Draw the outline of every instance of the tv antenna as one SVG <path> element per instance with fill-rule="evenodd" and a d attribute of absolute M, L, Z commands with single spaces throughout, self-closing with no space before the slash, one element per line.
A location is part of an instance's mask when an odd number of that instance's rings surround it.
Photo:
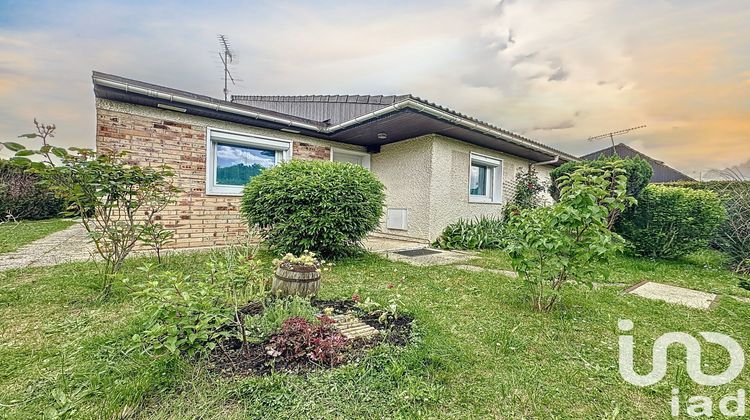
<path fill-rule="evenodd" d="M 594 141 L 608 138 L 611 140 L 613 155 L 618 155 L 615 147 L 614 136 L 623 135 L 636 130 L 647 127 L 645 125 L 641 125 L 639 126 L 633 127 L 621 130 L 611 132 L 595 136 L 589 137 L 586 141 Z"/>
<path fill-rule="evenodd" d="M 233 61 L 235 53 L 231 50 L 229 41 L 225 35 L 219 33 L 218 37 L 220 46 L 223 50 L 218 53 L 221 60 L 223 64 L 224 70 L 224 88 L 223 90 L 225 102 L 228 98 L 228 81 L 231 81 L 232 85 L 236 84 L 234 79 L 229 69 L 229 66 Z"/>

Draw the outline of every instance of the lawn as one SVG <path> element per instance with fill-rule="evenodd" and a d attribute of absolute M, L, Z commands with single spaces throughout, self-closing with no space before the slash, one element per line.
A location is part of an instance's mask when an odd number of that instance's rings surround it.
<path fill-rule="evenodd" d="M 72 219 L 52 219 L 50 220 L 7 222 L 0 224 L 0 254 L 15 251 L 21 247 L 38 239 L 40 239 L 50 234 L 64 229 L 75 223 Z"/>
<path fill-rule="evenodd" d="M 750 372 L 747 368 L 733 383 L 715 389 L 693 385 L 684 368 L 685 350 L 678 349 L 670 354 L 671 364 L 664 382 L 642 389 L 625 383 L 618 374 L 618 319 L 633 319 L 638 371 L 644 373 L 650 366 L 651 343 L 662 333 L 712 331 L 728 334 L 750 350 L 750 305 L 724 296 L 715 309 L 705 312 L 622 294 L 621 287 L 588 288 L 585 284 L 568 287 L 561 305 L 549 315 L 532 312 L 520 281 L 487 273 L 462 271 L 453 267 L 416 267 L 371 256 L 339 262 L 332 271 L 324 274 L 322 298 L 344 298 L 356 293 L 383 301 L 398 292 L 406 310 L 416 318 L 415 337 L 408 347 L 379 346 L 356 363 L 303 376 L 283 374 L 229 379 L 206 371 L 205 364 L 172 357 L 151 358 L 130 340 L 147 321 L 121 285 L 116 286 L 112 298 L 104 304 L 96 300 L 99 291 L 95 268 L 91 262 L 0 272 L 0 417 L 36 418 L 48 407 L 77 410 L 76 417 L 92 418 L 133 415 L 150 418 L 381 418 L 385 417 L 622 418 L 668 418 L 671 389 L 679 386 L 682 395 L 706 395 L 717 399 L 740 388 L 750 389 Z M 611 281 L 633 284 L 645 279 L 747 297 L 750 293 L 738 286 L 739 279 L 719 267 L 720 258 L 712 253 L 702 253 L 685 260 L 666 262 L 619 257 L 611 262 Z M 208 254 L 171 255 L 159 269 L 201 273 Z M 729 358 L 720 347 L 703 345 L 704 373 L 722 371 Z M 508 258 L 498 251 L 483 251 L 473 263 L 482 266 L 502 265 Z M 125 274 L 137 280 L 144 258 L 127 261 Z M 264 255 L 269 276 L 271 256 Z"/>

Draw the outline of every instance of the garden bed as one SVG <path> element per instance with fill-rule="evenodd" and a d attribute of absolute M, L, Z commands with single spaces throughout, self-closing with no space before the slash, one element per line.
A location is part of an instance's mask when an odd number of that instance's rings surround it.
<path fill-rule="evenodd" d="M 289 358 L 285 355 L 273 356 L 269 348 L 275 337 L 282 333 L 278 332 L 259 343 L 248 343 L 246 349 L 243 349 L 242 341 L 236 338 L 230 338 L 220 343 L 211 353 L 209 357 L 210 369 L 227 376 L 258 376 L 267 375 L 274 371 L 302 374 L 317 370 L 334 368 L 357 360 L 364 356 L 367 350 L 380 343 L 385 343 L 397 346 L 406 346 L 410 341 L 413 318 L 407 315 L 401 315 L 385 324 L 380 322 L 378 314 L 368 313 L 359 308 L 353 300 L 312 300 L 312 305 L 321 310 L 334 310 L 327 315 L 351 315 L 379 331 L 379 335 L 369 338 L 346 339 L 345 344 L 338 354 L 340 358 L 334 363 L 325 363 L 317 362 L 308 357 Z M 240 310 L 246 316 L 262 315 L 265 306 L 260 302 L 251 302 Z M 325 322 L 335 323 L 330 318 L 321 314 Z"/>

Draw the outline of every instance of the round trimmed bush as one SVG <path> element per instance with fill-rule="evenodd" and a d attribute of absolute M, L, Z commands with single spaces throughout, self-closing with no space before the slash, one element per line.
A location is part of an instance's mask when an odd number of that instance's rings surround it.
<path fill-rule="evenodd" d="M 18 219 L 38 220 L 59 217 L 64 210 L 64 201 L 58 198 L 47 188 L 40 184 L 40 179 L 38 175 L 26 172 L 22 168 L 4 160 L 0 160 L 0 222 L 9 216 Z"/>
<path fill-rule="evenodd" d="M 299 254 L 307 250 L 314 251 L 325 257 L 334 257 L 344 255 L 355 246 L 371 231 L 377 226 L 382 215 L 384 203 L 384 186 L 371 172 L 357 165 L 335 162 L 294 160 L 263 171 L 252 179 L 244 189 L 241 210 L 249 225 L 260 227 L 263 237 L 271 247 L 282 252 Z"/>
<path fill-rule="evenodd" d="M 626 212 L 617 224 L 617 231 L 631 243 L 636 254 L 649 257 L 676 258 L 706 247 L 725 219 L 726 212 L 717 194 L 711 191 L 650 184 L 644 189 L 638 199 L 638 204 Z"/>

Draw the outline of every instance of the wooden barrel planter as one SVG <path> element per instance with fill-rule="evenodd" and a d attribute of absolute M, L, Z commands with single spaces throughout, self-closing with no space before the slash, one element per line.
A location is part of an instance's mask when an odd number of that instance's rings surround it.
<path fill-rule="evenodd" d="M 281 266 L 276 269 L 271 289 L 273 294 L 279 296 L 290 296 L 295 295 L 305 297 L 317 294 L 320 288 L 320 273 L 314 269 L 308 269 L 298 270 L 288 269 Z"/>

